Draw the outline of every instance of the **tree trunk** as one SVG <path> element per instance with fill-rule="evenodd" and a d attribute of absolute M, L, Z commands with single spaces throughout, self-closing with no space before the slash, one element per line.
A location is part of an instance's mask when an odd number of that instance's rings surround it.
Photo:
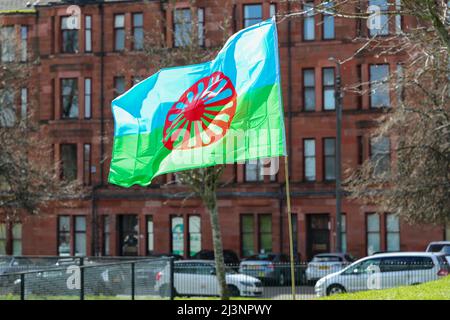
<path fill-rule="evenodd" d="M 219 281 L 220 297 L 223 300 L 229 300 L 229 294 L 225 276 L 226 275 L 225 268 L 223 253 L 222 240 L 220 228 L 218 212 L 217 205 L 217 199 L 215 190 L 208 190 L 205 194 L 203 199 L 207 208 L 209 212 L 211 224 L 212 236 L 214 251 L 215 263 L 217 280 Z"/>

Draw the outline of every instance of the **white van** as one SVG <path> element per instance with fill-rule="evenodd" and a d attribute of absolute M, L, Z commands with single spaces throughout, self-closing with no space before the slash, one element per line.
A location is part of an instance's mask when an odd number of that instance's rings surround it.
<path fill-rule="evenodd" d="M 342 270 L 324 277 L 319 280 L 315 286 L 315 291 L 317 296 L 322 296 L 348 292 L 390 288 L 400 286 L 418 284 L 438 279 L 449 274 L 449 266 L 443 254 L 438 254 L 423 252 L 403 252 L 401 253 L 390 253 L 378 254 L 358 260 Z"/>

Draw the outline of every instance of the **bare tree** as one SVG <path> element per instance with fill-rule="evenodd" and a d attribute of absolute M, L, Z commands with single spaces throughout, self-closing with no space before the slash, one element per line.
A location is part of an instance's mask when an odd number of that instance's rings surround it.
<path fill-rule="evenodd" d="M 12 221 L 19 220 L 23 214 L 37 214 L 53 201 L 75 198 L 82 196 L 82 190 L 76 182 L 61 181 L 56 173 L 54 161 L 51 156 L 52 152 L 51 142 L 46 138 L 46 132 L 42 131 L 33 113 L 34 101 L 30 87 L 34 64 L 31 53 L 21 51 L 16 45 L 15 37 L 16 31 L 14 27 L 0 27 L 2 50 L 0 64 L 0 199 L 0 221 Z M 17 100 L 22 100 L 20 111 L 16 106 Z"/>
<path fill-rule="evenodd" d="M 450 81 L 450 16 L 447 1 L 439 0 L 415 0 L 389 1 L 387 6 L 380 8 L 381 16 L 365 10 L 370 3 L 358 0 L 337 0 L 332 2 L 326 1 L 316 7 L 315 14 L 327 13 L 341 19 L 358 19 L 360 26 L 369 19 L 378 19 L 382 16 L 380 29 L 390 28 L 389 35 L 380 37 L 375 31 L 372 36 L 360 34 L 353 40 L 361 46 L 355 53 L 340 62 L 344 63 L 363 54 L 372 54 L 380 58 L 395 55 L 401 58 L 397 71 L 384 80 L 370 83 L 371 90 L 388 90 L 392 99 L 392 108 L 388 109 L 377 121 L 377 125 L 372 134 L 374 139 L 390 138 L 390 150 L 393 154 L 392 159 L 381 151 L 358 168 L 347 171 L 346 189 L 350 192 L 352 198 L 377 205 L 379 210 L 395 213 L 410 223 L 428 223 L 441 224 L 450 222 Z M 361 91 L 362 83 L 347 84 L 346 92 L 368 93 Z M 304 16 L 306 11 L 288 13 L 285 18 L 295 18 Z M 400 17 L 408 17 L 408 22 L 402 31 L 399 25 Z"/>
<path fill-rule="evenodd" d="M 191 9 L 189 13 L 175 12 L 174 18 L 179 30 L 169 30 L 174 36 L 173 46 L 168 44 L 165 36 L 168 25 L 163 17 L 155 23 L 155 29 L 145 33 L 142 51 L 138 54 L 139 59 L 134 58 L 133 52 L 129 54 L 130 59 L 128 65 L 136 75 L 142 72 L 156 71 L 162 68 L 174 66 L 194 64 L 208 61 L 212 59 L 218 51 L 223 43 L 219 43 L 214 46 L 205 45 L 204 30 L 199 26 L 197 13 L 194 11 L 196 0 L 191 0 Z M 185 171 L 176 173 L 176 183 L 186 187 L 191 191 L 190 196 L 197 196 L 201 198 L 204 205 L 209 213 L 211 225 L 215 260 L 216 274 L 219 284 L 221 299 L 228 299 L 229 295 L 225 277 L 226 272 L 225 267 L 217 201 L 217 190 L 224 167 L 222 164 L 217 166 Z M 230 34 L 229 8 L 224 7 L 223 21 L 216 21 L 216 27 L 222 32 L 224 43 Z M 216 6 L 220 3 L 215 1 Z"/>

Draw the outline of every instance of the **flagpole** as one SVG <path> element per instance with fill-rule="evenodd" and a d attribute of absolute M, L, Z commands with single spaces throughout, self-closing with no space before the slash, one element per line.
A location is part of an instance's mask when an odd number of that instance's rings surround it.
<path fill-rule="evenodd" d="M 288 158 L 286 154 L 284 163 L 285 169 L 286 196 L 287 205 L 288 221 L 289 236 L 290 258 L 291 283 L 292 296 L 293 300 L 296 300 L 295 276 L 294 256 L 293 239 L 292 217 L 291 210 L 291 203 L 290 194 L 289 181 Z"/>

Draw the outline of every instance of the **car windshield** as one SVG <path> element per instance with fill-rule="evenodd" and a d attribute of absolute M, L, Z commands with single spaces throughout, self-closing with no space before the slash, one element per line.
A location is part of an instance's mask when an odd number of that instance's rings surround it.
<path fill-rule="evenodd" d="M 450 245 L 446 245 L 439 251 L 442 253 L 447 254 L 445 255 L 450 255 Z"/>
<path fill-rule="evenodd" d="M 330 256 L 315 256 L 312 261 L 313 262 L 341 262 L 342 260 L 342 258 L 338 256 L 328 255 Z"/>
<path fill-rule="evenodd" d="M 447 244 L 431 244 L 428 249 L 429 252 L 439 252 L 444 249 L 444 248 L 448 246 L 449 247 Z"/>
<path fill-rule="evenodd" d="M 229 274 L 237 274 L 238 272 L 232 268 L 228 267 L 226 269 L 226 273 Z"/>
<path fill-rule="evenodd" d="M 10 258 L 0 258 L 0 266 L 4 266 L 9 265 L 9 264 L 11 260 Z"/>

